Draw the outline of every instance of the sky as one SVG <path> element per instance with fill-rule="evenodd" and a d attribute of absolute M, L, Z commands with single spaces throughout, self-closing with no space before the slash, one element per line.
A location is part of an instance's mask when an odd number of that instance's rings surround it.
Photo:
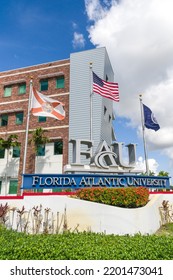
<path fill-rule="evenodd" d="M 145 137 L 147 145 L 149 169 L 157 175 L 160 170 L 167 171 L 173 177 L 173 64 L 173 0 L 167 0 L 62 0 L 1 0 L 0 19 L 0 71 L 3 71 L 69 58 L 70 53 L 92 49 L 99 47 L 106 47 L 115 74 L 114 81 L 119 83 L 120 102 L 114 102 L 115 119 L 113 124 L 118 142 L 131 143 L 137 143 L 137 166 L 145 170 L 144 157 L 144 149 L 142 137 L 139 95 L 142 94 L 142 100 L 153 112 L 160 126 L 160 130 L 156 131 L 149 129 L 145 129 Z"/>

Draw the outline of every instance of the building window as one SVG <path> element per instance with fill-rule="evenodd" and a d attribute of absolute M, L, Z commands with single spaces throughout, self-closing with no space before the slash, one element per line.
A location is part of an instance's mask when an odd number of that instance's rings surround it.
<path fill-rule="evenodd" d="M 2 181 L 0 181 L 0 195 L 1 193 L 2 185 Z"/>
<path fill-rule="evenodd" d="M 57 78 L 56 81 L 56 88 L 64 88 L 65 80 L 64 81 L 64 76 L 61 76 Z"/>
<path fill-rule="evenodd" d="M 41 80 L 40 83 L 40 89 L 41 91 L 45 91 L 48 90 L 48 80 L 47 79 L 45 80 Z"/>
<path fill-rule="evenodd" d="M 24 84 L 20 84 L 18 88 L 18 94 L 21 95 L 26 93 L 26 83 L 22 83 Z"/>
<path fill-rule="evenodd" d="M 106 115 L 107 109 L 104 105 L 104 117 Z"/>
<path fill-rule="evenodd" d="M 12 90 L 12 86 L 5 86 L 4 89 L 4 97 L 8 97 L 11 96 Z"/>
<path fill-rule="evenodd" d="M 46 117 L 42 116 L 39 116 L 38 118 L 38 122 L 46 122 Z"/>
<path fill-rule="evenodd" d="M 52 192 L 62 192 L 62 188 L 52 188 Z"/>
<path fill-rule="evenodd" d="M 112 119 L 110 114 L 109 116 L 109 123 L 110 123 Z"/>
<path fill-rule="evenodd" d="M 18 124 L 18 125 L 23 123 L 23 116 L 24 116 L 23 112 L 19 112 L 21 113 L 16 113 L 16 124 Z"/>
<path fill-rule="evenodd" d="M 54 142 L 54 155 L 59 155 L 63 154 L 63 141 L 61 140 L 57 140 L 59 141 Z"/>
<path fill-rule="evenodd" d="M 18 182 L 18 180 L 10 180 L 9 193 L 10 194 L 17 194 Z"/>
<path fill-rule="evenodd" d="M 8 115 L 6 114 L 2 114 L 0 117 L 0 126 L 2 127 L 3 126 L 7 126 L 8 124 Z"/>
<path fill-rule="evenodd" d="M 43 192 L 43 188 L 35 188 L 34 191 L 36 193 L 42 193 Z"/>
<path fill-rule="evenodd" d="M 19 158 L 20 156 L 20 146 L 15 146 L 17 147 L 13 147 L 13 153 L 12 157 L 15 158 Z"/>
<path fill-rule="evenodd" d="M 45 156 L 45 145 L 38 145 L 37 147 L 37 151 L 36 155 L 39 156 Z"/>
<path fill-rule="evenodd" d="M 4 148 L 0 148 L 0 159 L 3 159 L 5 156 L 5 149 Z"/>

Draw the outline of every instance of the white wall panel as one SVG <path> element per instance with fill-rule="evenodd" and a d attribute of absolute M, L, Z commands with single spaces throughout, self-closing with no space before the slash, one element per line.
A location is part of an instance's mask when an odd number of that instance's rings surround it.
<path fill-rule="evenodd" d="M 90 63 L 92 63 L 92 68 L 95 73 L 102 79 L 106 79 L 106 75 L 108 76 L 110 81 L 114 81 L 114 74 L 105 47 L 101 48 L 97 48 L 92 50 L 75 53 L 72 53 L 70 57 L 70 104 L 69 113 L 70 117 L 69 124 L 69 139 L 90 139 L 90 96 L 92 84 L 91 74 L 90 69 Z M 109 115 L 112 116 L 112 101 L 104 98 L 97 94 L 93 94 L 93 127 L 92 125 L 93 134 L 94 147 L 93 151 L 95 151 L 97 147 L 101 140 L 106 140 L 110 145 L 112 138 L 112 122 L 108 123 Z M 107 120 L 104 119 L 103 114 L 104 106 L 106 106 L 108 111 L 108 116 Z M 71 144 L 69 144 L 69 162 L 73 161 L 72 160 L 72 153 Z M 84 160 L 83 163 L 89 163 L 89 160 Z"/>

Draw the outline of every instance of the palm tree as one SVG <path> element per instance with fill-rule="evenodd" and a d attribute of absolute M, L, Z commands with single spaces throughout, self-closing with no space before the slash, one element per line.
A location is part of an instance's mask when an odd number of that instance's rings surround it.
<path fill-rule="evenodd" d="M 37 156 L 39 148 L 39 147 L 43 145 L 44 145 L 49 142 L 49 138 L 45 136 L 44 137 L 44 133 L 47 131 L 42 129 L 44 128 L 40 127 L 39 128 L 35 128 L 37 129 L 31 132 L 28 132 L 32 134 L 32 136 L 30 140 L 29 139 L 29 144 L 33 144 L 34 145 L 34 149 Z"/>
<path fill-rule="evenodd" d="M 158 174 L 158 176 L 163 176 L 168 177 L 169 175 L 169 173 L 165 171 L 161 170 Z"/>
<path fill-rule="evenodd" d="M 20 143 L 16 140 L 18 139 L 18 135 L 16 134 L 12 134 L 6 139 L 0 138 L 0 149 L 6 149 L 7 151 L 7 160 L 6 164 L 5 181 L 5 195 L 7 195 L 7 174 L 8 172 L 9 162 L 10 148 L 13 147 L 19 147 L 20 145 Z"/>
<path fill-rule="evenodd" d="M 149 174 L 146 173 L 148 172 L 143 172 L 139 175 L 146 176 L 155 176 L 155 173 L 153 171 L 149 170 Z"/>
<path fill-rule="evenodd" d="M 44 135 L 44 134 L 46 131 L 47 130 L 43 130 L 40 126 L 39 128 L 35 128 L 37 129 L 31 132 L 28 132 L 32 134 L 32 136 L 29 140 L 28 143 L 33 145 L 34 146 L 35 154 L 37 157 L 38 155 L 39 148 L 49 142 L 49 138 Z"/>

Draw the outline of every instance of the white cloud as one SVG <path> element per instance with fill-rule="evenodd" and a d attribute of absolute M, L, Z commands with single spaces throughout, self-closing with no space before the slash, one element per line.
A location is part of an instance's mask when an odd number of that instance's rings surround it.
<path fill-rule="evenodd" d="M 78 26 L 76 22 L 72 22 L 72 26 L 74 30 L 78 28 Z"/>
<path fill-rule="evenodd" d="M 87 14 L 90 21 L 91 20 L 96 22 L 100 19 L 102 19 L 105 15 L 106 17 L 106 12 L 107 10 L 101 5 L 99 0 L 85 0 L 85 5 L 87 10 Z"/>
<path fill-rule="evenodd" d="M 85 40 L 83 34 L 75 32 L 74 31 L 73 41 L 72 41 L 74 49 L 75 48 L 79 47 L 82 48 L 85 46 Z"/>
<path fill-rule="evenodd" d="M 153 173 L 157 175 L 158 173 L 158 169 L 159 165 L 157 161 L 154 159 L 148 159 L 148 163 L 149 171 L 153 172 L 155 172 Z M 141 157 L 139 157 L 137 162 L 136 163 L 136 169 L 138 170 L 142 170 L 142 172 L 146 172 L 146 165 L 145 160 Z"/>
<path fill-rule="evenodd" d="M 141 126 L 141 122 L 139 100 L 139 94 L 142 93 L 143 97 L 143 103 L 147 105 L 154 113 L 161 128 L 158 132 L 146 129 L 146 138 L 148 143 L 149 149 L 159 149 L 173 160 L 173 112 L 172 108 L 173 100 L 173 18 L 172 14 L 173 8 L 173 0 L 133 0 L 107 1 L 107 6 L 105 1 L 93 0 L 85 0 L 86 10 L 91 24 L 88 30 L 91 42 L 96 46 L 106 46 L 115 74 L 115 81 L 118 81 L 120 90 L 120 102 L 115 105 L 115 114 L 128 119 L 132 126 L 136 127 L 139 133 Z"/>

